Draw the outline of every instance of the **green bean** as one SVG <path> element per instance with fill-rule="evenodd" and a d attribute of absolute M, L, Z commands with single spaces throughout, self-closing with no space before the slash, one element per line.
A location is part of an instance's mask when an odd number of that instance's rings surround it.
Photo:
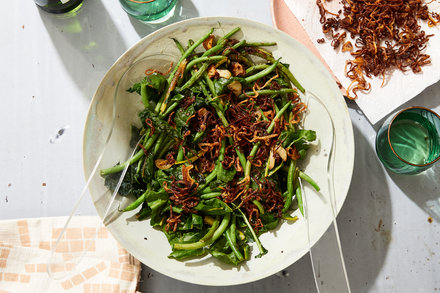
<path fill-rule="evenodd" d="M 224 57 L 225 56 L 229 55 L 232 51 L 231 49 L 235 49 L 234 50 L 247 43 L 246 42 L 245 40 L 242 40 L 231 47 L 226 49 L 223 53 Z"/>
<path fill-rule="evenodd" d="M 272 121 L 271 122 L 267 129 L 267 133 L 270 134 L 272 131 L 275 125 L 276 121 L 280 119 L 280 118 L 283 114 L 289 107 L 291 105 L 290 103 L 286 103 L 280 110 L 276 115 Z"/>
<path fill-rule="evenodd" d="M 244 178 L 249 180 L 250 179 L 251 167 L 251 160 L 256 154 L 260 145 L 260 142 L 256 142 L 252 148 L 245 166 L 245 171 Z M 267 133 L 270 134 L 273 130 L 275 123 L 281 116 L 289 107 L 291 103 L 286 103 L 286 104 L 276 115 L 269 125 L 267 129 Z"/>
<path fill-rule="evenodd" d="M 217 42 L 217 45 L 214 46 L 206 51 L 202 54 L 202 57 L 209 56 L 217 53 L 224 48 L 224 47 L 227 42 L 227 40 L 224 40 L 220 42 Z"/>
<path fill-rule="evenodd" d="M 179 162 L 183 160 L 184 156 L 184 150 L 182 145 L 179 145 L 178 153 L 176 159 L 177 162 Z"/>
<path fill-rule="evenodd" d="M 130 211 L 136 209 L 138 207 L 145 201 L 146 197 L 150 190 L 146 190 L 142 195 L 138 197 L 135 201 L 122 210 L 124 212 Z"/>
<path fill-rule="evenodd" d="M 209 63 L 203 63 L 203 64 L 199 69 L 180 89 L 181 90 L 183 90 L 190 87 L 204 74 L 207 69 L 209 65 Z"/>
<path fill-rule="evenodd" d="M 172 111 L 178 107 L 179 103 L 180 102 L 176 102 L 172 103 L 169 107 L 168 106 L 165 112 L 160 114 L 159 118 L 163 119 L 169 115 Z"/>
<path fill-rule="evenodd" d="M 216 96 L 216 92 L 214 87 L 214 83 L 212 81 L 208 76 L 206 73 L 204 76 L 204 78 L 213 97 L 214 99 Z M 211 99 L 212 101 L 212 98 Z"/>
<path fill-rule="evenodd" d="M 264 89 L 255 91 L 248 91 L 243 94 L 240 95 L 239 98 L 244 98 L 248 96 L 252 96 L 256 93 L 259 95 L 278 95 L 280 94 L 293 93 L 297 91 L 295 89 L 287 88 L 281 88 L 283 89 L 276 90 Z"/>
<path fill-rule="evenodd" d="M 221 142 L 221 146 L 219 151 L 218 160 L 217 159 L 218 164 L 221 164 L 224 159 L 224 155 L 226 146 L 226 140 L 224 137 Z"/>
<path fill-rule="evenodd" d="M 147 85 L 145 84 L 147 83 L 141 83 L 141 99 L 143 103 L 146 108 L 150 108 L 150 105 L 146 90 Z"/>
<path fill-rule="evenodd" d="M 221 189 L 217 187 L 210 188 L 212 187 L 208 186 L 204 188 L 198 192 L 202 195 L 201 196 L 208 193 L 219 192 L 221 191 Z"/>
<path fill-rule="evenodd" d="M 256 142 L 251 150 L 251 151 L 249 155 L 246 163 L 245 168 L 244 178 L 248 180 L 250 180 L 251 166 L 251 161 L 256 154 L 260 145 L 260 142 Z M 247 183 L 250 184 L 250 182 Z"/>
<path fill-rule="evenodd" d="M 258 209 L 260 214 L 264 214 L 265 212 L 263 205 L 257 200 L 255 199 L 251 201 L 253 202 L 252 203 L 256 205 Z"/>
<path fill-rule="evenodd" d="M 169 88 L 171 82 L 174 78 L 177 71 L 180 65 L 183 61 L 185 59 L 205 40 L 212 34 L 213 30 L 212 28 L 210 31 L 196 42 L 191 45 L 182 55 L 180 59 L 169 76 L 167 82 L 168 80 L 168 86 Z M 168 88 L 161 97 L 155 108 L 155 112 L 158 113 L 161 108 L 162 104 L 166 98 L 166 93 L 168 92 Z"/>
<path fill-rule="evenodd" d="M 157 158 L 162 158 L 169 149 L 174 145 L 176 141 L 173 139 L 169 139 L 168 141 L 160 151 L 157 156 Z"/>
<path fill-rule="evenodd" d="M 267 177 L 270 177 L 276 173 L 279 169 L 283 167 L 283 163 L 285 162 L 283 162 L 281 163 L 268 173 Z"/>
<path fill-rule="evenodd" d="M 305 93 L 305 90 L 293 75 L 291 71 L 281 63 L 280 62 L 277 66 L 280 71 L 288 77 L 288 78 L 294 85 L 296 87 L 303 93 Z M 259 57 L 263 58 L 272 63 L 275 62 L 275 59 L 270 52 L 260 48 L 256 48 L 252 53 Z"/>
<path fill-rule="evenodd" d="M 262 245 L 254 230 L 250 224 L 247 218 L 240 208 L 237 208 L 239 209 L 235 209 L 239 212 L 245 223 L 249 229 L 252 236 L 255 242 L 256 243 L 260 253 L 257 257 L 260 257 L 267 253 L 267 251 Z"/>
<path fill-rule="evenodd" d="M 162 146 L 162 142 L 166 139 L 166 135 L 164 131 L 163 133 L 161 133 L 155 144 L 155 146 L 153 150 L 153 156 L 155 156 L 157 154 L 159 150 Z"/>
<path fill-rule="evenodd" d="M 217 43 L 221 43 L 224 40 L 228 39 L 236 33 L 242 29 L 240 27 L 236 27 L 234 28 L 229 32 L 222 37 L 218 39 Z"/>
<path fill-rule="evenodd" d="M 255 71 L 260 71 L 265 69 L 269 67 L 271 65 L 267 64 L 257 64 L 259 65 L 255 65 L 250 67 L 245 70 L 245 75 L 249 75 L 249 74 L 254 72 Z"/>
<path fill-rule="evenodd" d="M 144 156 L 145 152 L 149 150 L 154 142 L 158 135 L 156 132 L 154 135 L 150 137 L 147 144 L 145 145 L 144 146 L 145 151 L 142 149 L 137 152 L 133 157 L 123 163 L 121 163 L 115 166 L 106 169 L 102 169 L 100 172 L 100 176 L 105 176 L 111 174 L 123 171 L 123 170 L 127 164 L 130 165 L 136 162 L 141 158 Z"/>
<path fill-rule="evenodd" d="M 299 171 L 299 177 L 307 182 L 317 191 L 321 190 L 320 189 L 320 188 L 316 182 L 309 176 L 303 172 L 301 171 Z"/>
<path fill-rule="evenodd" d="M 226 57 L 222 56 L 208 56 L 210 57 L 204 56 L 193 59 L 189 62 L 186 67 L 186 71 L 187 71 L 193 68 L 195 65 L 205 61 L 207 62 L 218 61 L 224 59 L 226 59 Z"/>
<path fill-rule="evenodd" d="M 217 166 L 209 175 L 205 177 L 205 183 L 200 185 L 199 186 L 198 190 L 201 191 L 206 187 L 207 187 L 209 183 L 215 179 L 217 175 Z"/>
<path fill-rule="evenodd" d="M 298 204 L 298 207 L 302 215 L 304 216 L 303 201 L 302 196 L 302 192 L 300 186 L 298 186 L 296 190 L 296 196 Z"/>
<path fill-rule="evenodd" d="M 174 42 L 176 46 L 182 55 L 185 53 L 185 50 L 182 45 L 177 39 L 173 38 L 171 38 Z"/>
<path fill-rule="evenodd" d="M 225 234 L 226 238 L 227 241 L 232 250 L 239 261 L 243 261 L 244 260 L 243 256 L 238 249 L 237 246 L 235 234 L 236 233 L 235 228 L 235 216 L 233 216 L 233 220 L 231 224 L 228 229 L 227 229 Z"/>
<path fill-rule="evenodd" d="M 226 213 L 224 216 L 222 221 L 220 225 L 216 231 L 214 233 L 212 237 L 212 242 L 215 242 L 225 231 L 229 224 L 231 216 L 231 213 Z"/>
<path fill-rule="evenodd" d="M 265 121 L 269 121 L 269 120 L 265 115 L 263 111 L 260 107 L 256 106 L 257 110 L 261 113 L 261 118 Z"/>
<path fill-rule="evenodd" d="M 278 44 L 275 42 L 248 42 L 247 41 L 246 46 L 254 47 L 269 46 L 274 46 Z"/>
<path fill-rule="evenodd" d="M 194 137 L 194 141 L 197 142 L 205 133 L 205 131 L 199 131 L 199 133 L 198 131 Z"/>
<path fill-rule="evenodd" d="M 201 194 L 200 198 L 203 199 L 209 199 L 214 198 L 220 196 L 221 196 L 222 193 L 220 192 L 209 192 L 211 193 L 207 193 Z"/>
<path fill-rule="evenodd" d="M 271 65 L 265 69 L 258 72 L 257 73 L 247 77 L 244 78 L 245 82 L 250 83 L 259 79 L 267 75 L 273 71 L 277 66 L 279 63 L 279 61 L 277 60 Z"/>
<path fill-rule="evenodd" d="M 287 179 L 287 197 L 286 195 L 284 206 L 282 210 L 282 213 L 286 213 L 290 207 L 292 203 L 292 201 L 295 191 L 295 176 L 296 161 L 292 160 L 290 161 Z"/>

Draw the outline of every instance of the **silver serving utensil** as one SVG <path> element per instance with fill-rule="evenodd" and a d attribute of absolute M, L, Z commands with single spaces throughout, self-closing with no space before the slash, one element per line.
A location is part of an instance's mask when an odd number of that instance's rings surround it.
<path fill-rule="evenodd" d="M 327 164 L 325 172 L 327 172 L 327 179 L 328 195 L 324 195 L 332 217 L 332 224 L 320 239 L 312 247 L 310 235 L 310 213 L 312 208 L 308 203 L 308 197 L 315 194 L 305 194 L 303 184 L 300 179 L 301 188 L 303 191 L 303 201 L 304 215 L 306 223 L 307 236 L 309 245 L 309 251 L 316 288 L 319 293 L 324 292 L 351 293 L 351 291 L 339 236 L 339 232 L 336 217 L 337 216 L 334 183 L 335 146 L 336 135 L 333 121 L 326 106 L 318 96 L 309 91 L 306 94 L 305 101 L 308 107 L 311 112 L 318 109 L 320 114 L 323 113 L 320 117 L 320 123 L 329 126 L 325 130 L 327 136 L 317 135 L 321 144 L 321 150 L 327 150 Z M 308 121 L 306 116 L 304 123 L 305 129 Z M 322 139 L 322 137 L 329 137 L 329 139 Z"/>

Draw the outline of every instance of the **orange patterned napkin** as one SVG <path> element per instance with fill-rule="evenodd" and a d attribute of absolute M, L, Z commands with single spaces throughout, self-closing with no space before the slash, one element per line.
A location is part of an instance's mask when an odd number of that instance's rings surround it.
<path fill-rule="evenodd" d="M 31 292 L 109 292 L 136 292 L 141 269 L 140 262 L 136 260 L 123 248 L 116 241 L 102 224 L 101 220 L 97 217 L 78 217 L 72 217 L 69 227 L 58 245 L 57 250 L 67 260 L 74 254 L 85 250 L 88 244 L 88 252 L 74 271 L 67 266 L 66 270 L 72 270 L 64 279 L 58 280 L 51 279 L 46 270 L 46 265 L 50 256 L 50 250 L 55 243 L 66 221 L 67 217 L 10 220 L 0 221 L 0 293 Z M 53 265 L 52 271 L 56 272 L 60 270 L 59 265 Z"/>

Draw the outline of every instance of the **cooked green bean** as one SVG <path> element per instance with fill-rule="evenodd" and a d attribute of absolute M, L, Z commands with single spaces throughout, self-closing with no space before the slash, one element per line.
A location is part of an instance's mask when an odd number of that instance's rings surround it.
<path fill-rule="evenodd" d="M 241 28 L 236 27 L 216 40 L 212 29 L 196 41 L 188 40 L 186 49 L 178 39 L 172 38 L 181 55 L 168 77 L 158 73 L 144 78 L 141 82 L 133 84 L 129 91 L 138 93 L 144 109 L 138 113 L 141 128 L 133 127 L 139 133 L 133 135 L 132 141 L 143 135 L 139 144 L 140 150 L 130 159 L 113 167 L 101 170 L 106 186 L 113 190 L 119 181 L 120 172 L 127 166 L 127 172 L 120 185 L 119 194 L 137 198 L 121 212 L 139 209 L 136 216 L 139 220 L 149 218 L 150 225 L 162 230 L 166 235 L 172 250 L 169 257 L 179 260 L 210 254 L 222 262 L 238 265 L 250 258 L 250 243 L 255 242 L 260 257 L 267 253 L 260 240 L 259 235 L 275 228 L 282 219 L 295 220 L 290 214 L 297 209 L 303 212 L 302 193 L 298 188 L 299 178 L 306 181 L 314 187 L 319 188 L 312 179 L 297 168 L 297 160 L 293 159 L 296 151 L 302 159 L 316 135 L 312 130 L 300 129 L 300 124 L 295 124 L 300 114 L 300 97 L 296 92 L 302 89 L 293 82 L 284 65 L 261 46 L 275 46 L 275 42 L 256 42 L 248 43 L 244 40 L 231 39 Z M 253 56 L 259 56 L 265 59 L 264 64 L 256 63 L 262 59 Z"/>

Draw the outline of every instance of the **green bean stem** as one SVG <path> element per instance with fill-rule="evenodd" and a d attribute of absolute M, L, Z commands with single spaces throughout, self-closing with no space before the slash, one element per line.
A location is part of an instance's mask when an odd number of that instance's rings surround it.
<path fill-rule="evenodd" d="M 249 229 L 254 240 L 257 245 L 258 248 L 260 253 L 257 257 L 260 257 L 267 253 L 267 251 L 262 245 L 260 241 L 252 227 L 249 222 L 244 213 L 238 207 L 237 211 L 239 212 L 248 228 Z"/>
<path fill-rule="evenodd" d="M 185 53 L 185 50 L 182 45 L 177 39 L 173 38 L 172 39 L 174 42 L 176 46 L 182 55 Z"/>

